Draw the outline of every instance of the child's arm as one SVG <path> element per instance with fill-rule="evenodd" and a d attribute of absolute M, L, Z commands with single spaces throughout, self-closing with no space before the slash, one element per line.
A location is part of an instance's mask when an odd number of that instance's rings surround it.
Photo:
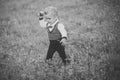
<path fill-rule="evenodd" d="M 39 23 L 42 28 L 46 28 L 47 23 L 48 22 L 44 21 L 44 18 L 43 20 L 39 20 Z"/>
<path fill-rule="evenodd" d="M 44 12 L 42 11 L 40 11 L 39 16 L 39 23 L 41 27 L 46 28 L 47 23 L 44 19 Z"/>
<path fill-rule="evenodd" d="M 62 36 L 62 38 L 60 42 L 63 46 L 65 46 L 67 38 L 67 32 L 63 24 L 61 23 L 58 24 L 58 29 L 60 32 Z"/>
<path fill-rule="evenodd" d="M 58 29 L 60 32 L 62 36 L 62 38 L 68 39 L 67 38 L 67 32 L 64 25 L 61 23 L 58 24 Z"/>

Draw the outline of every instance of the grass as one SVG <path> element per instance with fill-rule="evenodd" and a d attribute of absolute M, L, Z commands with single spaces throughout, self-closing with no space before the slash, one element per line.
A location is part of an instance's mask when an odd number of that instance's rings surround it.
<path fill-rule="evenodd" d="M 5 1 L 1 0 L 0 3 L 0 59 L 0 80 L 119 80 L 120 65 L 119 58 L 119 40 L 120 42 L 119 36 L 120 32 L 119 23 L 119 5 L 116 5 L 120 2 L 117 0 L 115 1 L 111 0 L 107 1 L 103 0 L 44 0 L 46 1 L 40 0 L 9 0 Z M 40 10 L 51 5 L 56 6 L 59 11 L 59 16 L 61 20 L 65 25 L 68 32 L 68 45 L 66 45 L 66 53 L 71 61 L 71 64 L 64 69 L 61 59 L 57 53 L 57 51 L 53 57 L 52 66 L 47 65 L 44 61 L 47 51 L 49 43 L 47 36 L 47 32 L 39 26 L 38 17 L 37 15 Z"/>

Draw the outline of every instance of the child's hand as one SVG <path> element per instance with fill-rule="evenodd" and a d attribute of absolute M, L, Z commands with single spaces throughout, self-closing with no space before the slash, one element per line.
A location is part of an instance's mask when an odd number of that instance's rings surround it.
<path fill-rule="evenodd" d="M 40 11 L 39 16 L 41 16 L 39 17 L 44 16 L 44 11 Z"/>
<path fill-rule="evenodd" d="M 61 45 L 65 46 L 66 42 L 66 39 L 64 38 L 60 41 Z"/>
<path fill-rule="evenodd" d="M 39 20 L 42 20 L 44 16 L 44 11 L 40 11 L 38 15 L 39 15 Z"/>

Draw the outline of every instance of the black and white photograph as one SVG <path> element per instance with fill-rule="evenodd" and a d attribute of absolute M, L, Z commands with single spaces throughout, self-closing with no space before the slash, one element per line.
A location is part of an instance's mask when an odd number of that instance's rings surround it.
<path fill-rule="evenodd" d="M 120 80 L 120 0 L 0 0 L 0 80 Z"/>

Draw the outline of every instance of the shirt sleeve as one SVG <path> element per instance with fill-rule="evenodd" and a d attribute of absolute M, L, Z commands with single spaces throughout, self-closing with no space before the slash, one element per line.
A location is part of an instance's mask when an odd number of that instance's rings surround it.
<path fill-rule="evenodd" d="M 61 23 L 58 24 L 58 29 L 60 32 L 62 36 L 63 39 L 63 37 L 67 38 L 67 32 L 64 25 Z"/>
<path fill-rule="evenodd" d="M 39 20 L 39 23 L 42 28 L 46 28 L 47 22 L 43 19 L 44 20 Z"/>

